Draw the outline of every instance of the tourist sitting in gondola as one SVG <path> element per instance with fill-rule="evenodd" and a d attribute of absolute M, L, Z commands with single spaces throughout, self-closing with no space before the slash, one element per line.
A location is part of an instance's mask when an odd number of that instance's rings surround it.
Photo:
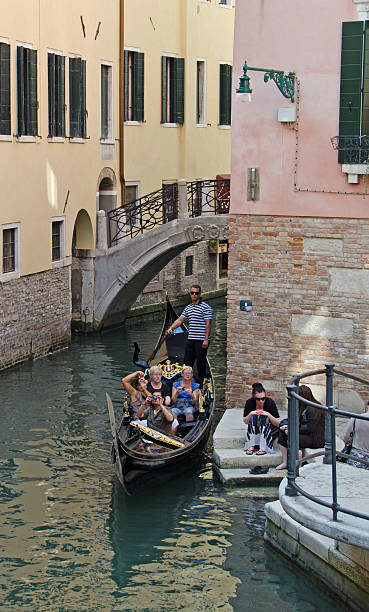
<path fill-rule="evenodd" d="M 148 382 L 145 377 L 142 371 L 137 371 L 122 378 L 122 383 L 124 388 L 127 392 L 129 396 L 129 406 L 128 406 L 131 419 L 136 419 L 137 413 L 138 408 L 143 404 L 148 396 L 150 396 L 150 393 L 147 388 Z"/>
<path fill-rule="evenodd" d="M 184 366 L 182 370 L 182 378 L 173 383 L 172 394 L 172 411 L 177 417 L 180 415 L 184 415 L 187 422 L 194 421 L 194 413 L 198 405 L 199 391 L 200 384 L 193 381 L 193 371 L 191 366 Z"/>
<path fill-rule="evenodd" d="M 170 406 L 171 400 L 171 393 L 169 385 L 164 381 L 162 379 L 162 371 L 160 367 L 156 366 L 152 366 L 148 371 L 149 377 L 150 377 L 147 385 L 147 389 L 150 394 L 155 394 L 153 393 L 159 392 L 164 399 L 164 403 L 166 406 Z"/>
<path fill-rule="evenodd" d="M 247 400 L 244 408 L 243 421 L 247 426 L 246 439 L 244 449 L 247 455 L 251 455 L 255 452 L 256 455 L 264 455 L 268 453 L 272 454 L 275 453 L 273 446 L 274 441 L 278 435 L 278 427 L 280 422 L 278 409 L 275 403 L 271 398 L 266 396 L 265 390 L 262 384 L 257 382 L 252 385 L 252 397 Z"/>
<path fill-rule="evenodd" d="M 171 411 L 164 404 L 164 400 L 160 393 L 156 392 L 151 396 L 147 397 L 145 401 L 138 409 L 136 415 L 138 419 L 146 419 L 148 428 L 149 427 L 157 428 L 169 434 L 171 433 L 172 425 L 174 420 L 174 416 Z"/>

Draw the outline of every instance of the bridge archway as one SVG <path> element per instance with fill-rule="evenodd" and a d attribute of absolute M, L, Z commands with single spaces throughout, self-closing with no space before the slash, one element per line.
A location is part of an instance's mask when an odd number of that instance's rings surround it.
<path fill-rule="evenodd" d="M 174 258 L 187 248 L 200 241 L 214 239 L 226 240 L 228 236 L 229 215 L 205 216 L 188 219 L 177 219 L 158 227 L 134 240 L 128 240 L 110 249 L 104 254 L 97 253 L 95 261 L 94 308 L 94 317 L 95 323 L 100 329 L 122 325 L 127 315 L 129 309 L 146 285 Z"/>

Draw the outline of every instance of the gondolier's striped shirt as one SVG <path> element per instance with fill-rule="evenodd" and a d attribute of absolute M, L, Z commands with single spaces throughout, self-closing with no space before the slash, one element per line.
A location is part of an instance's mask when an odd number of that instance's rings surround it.
<path fill-rule="evenodd" d="M 189 323 L 189 329 L 188 340 L 205 340 L 205 335 L 206 325 L 205 321 L 211 319 L 213 310 L 209 305 L 200 299 L 199 303 L 195 305 L 191 303 L 184 309 L 181 316 L 185 317 Z"/>

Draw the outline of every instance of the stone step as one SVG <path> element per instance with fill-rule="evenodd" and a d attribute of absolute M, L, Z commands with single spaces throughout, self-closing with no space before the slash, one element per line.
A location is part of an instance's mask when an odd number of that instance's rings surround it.
<path fill-rule="evenodd" d="M 223 485 L 228 486 L 276 486 L 276 488 L 286 475 L 286 470 L 278 471 L 272 468 L 271 468 L 267 474 L 260 474 L 254 475 L 250 474 L 249 469 L 222 469 L 214 463 L 213 467 L 215 475 L 217 476 Z"/>
<path fill-rule="evenodd" d="M 243 449 L 235 448 L 216 448 L 213 452 L 213 460 L 221 469 L 246 468 L 250 468 L 257 465 L 261 465 L 278 466 L 282 461 L 282 457 L 280 451 L 276 452 L 275 454 L 257 455 L 246 455 Z"/>

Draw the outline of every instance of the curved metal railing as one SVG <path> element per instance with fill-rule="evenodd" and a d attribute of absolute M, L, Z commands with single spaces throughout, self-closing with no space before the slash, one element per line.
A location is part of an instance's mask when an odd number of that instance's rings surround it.
<path fill-rule="evenodd" d="M 285 489 L 285 494 L 291 497 L 301 495 L 320 505 L 330 508 L 333 513 L 333 520 L 337 521 L 338 512 L 369 520 L 369 514 L 365 514 L 343 507 L 338 503 L 337 486 L 337 475 L 336 464 L 337 456 L 346 457 L 348 456 L 336 450 L 336 434 L 335 419 L 336 415 L 356 419 L 369 420 L 367 415 L 348 412 L 337 409 L 333 404 L 333 382 L 334 374 L 353 380 L 369 387 L 369 381 L 335 369 L 334 364 L 326 364 L 324 369 L 310 371 L 293 377 L 292 384 L 287 386 L 288 398 L 288 442 L 287 465 L 287 485 Z M 299 421 L 298 417 L 299 401 L 305 404 L 326 412 L 325 439 L 325 446 L 324 451 L 312 454 L 299 461 Z M 331 465 L 332 499 L 332 503 L 327 502 L 303 490 L 296 482 L 296 478 L 299 474 L 299 468 L 301 463 L 315 457 L 324 455 L 323 463 Z M 326 405 L 317 404 L 302 397 L 298 394 L 299 384 L 302 379 L 321 374 L 326 374 Z M 367 461 L 355 458 L 355 460 L 368 465 Z"/>
<path fill-rule="evenodd" d="M 114 246 L 122 240 L 134 238 L 159 226 L 178 218 L 179 214 L 179 186 L 176 182 L 164 186 L 160 189 L 129 203 L 122 207 L 113 210 L 108 213 L 108 240 L 109 246 Z M 209 215 L 228 214 L 230 201 L 230 179 L 224 178 L 212 180 L 200 180 L 189 182 L 185 185 L 187 204 L 186 217 L 196 217 L 202 215 Z"/>

